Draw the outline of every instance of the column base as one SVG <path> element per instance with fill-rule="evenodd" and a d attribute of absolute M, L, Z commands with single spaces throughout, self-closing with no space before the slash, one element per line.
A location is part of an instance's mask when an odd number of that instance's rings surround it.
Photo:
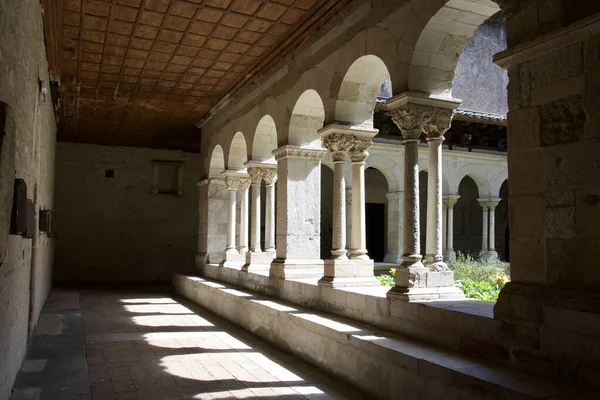
<path fill-rule="evenodd" d="M 312 260 L 304 260 L 281 259 L 275 258 L 270 265 L 269 274 L 270 278 L 289 279 L 317 279 L 323 276 L 323 260 L 318 259 Z"/>
<path fill-rule="evenodd" d="M 374 261 L 370 259 L 365 260 L 361 259 L 349 259 L 341 260 L 335 259 L 333 260 L 325 260 L 324 265 L 324 276 L 319 280 L 318 284 L 322 286 L 331 287 L 346 287 L 369 286 L 380 286 L 379 282 L 374 276 Z"/>
<path fill-rule="evenodd" d="M 399 265 L 402 263 L 402 256 L 401 254 L 393 253 L 390 253 L 386 254 L 383 261 L 386 263 L 394 264 Z"/>
<path fill-rule="evenodd" d="M 458 300 L 465 299 L 464 293 L 458 287 L 419 287 L 421 288 L 414 287 L 408 288 L 396 286 L 387 292 L 387 297 L 391 300 L 396 299 L 411 302 L 415 301 L 438 300 Z"/>
<path fill-rule="evenodd" d="M 425 267 L 403 268 L 401 267 L 396 269 L 395 277 L 396 283 L 396 287 L 411 289 L 414 288 L 455 288 L 453 271 L 432 271 Z"/>
<path fill-rule="evenodd" d="M 448 262 L 448 263 L 456 261 L 456 252 L 453 250 L 446 250 L 443 255 L 444 257 L 444 261 Z"/>
<path fill-rule="evenodd" d="M 494 250 L 490 250 L 482 254 L 482 258 L 485 258 L 494 260 L 498 259 L 498 253 Z"/>
<path fill-rule="evenodd" d="M 224 254 L 224 258 L 220 265 L 221 267 L 225 267 L 235 269 L 241 270 L 241 269 L 245 262 L 245 254 L 241 254 L 236 251 L 238 250 L 227 250 Z"/>
<path fill-rule="evenodd" d="M 270 252 L 247 252 L 245 256 L 247 262 L 243 265 L 242 270 L 247 272 L 260 271 L 269 271 L 271 263 L 276 255 Z"/>

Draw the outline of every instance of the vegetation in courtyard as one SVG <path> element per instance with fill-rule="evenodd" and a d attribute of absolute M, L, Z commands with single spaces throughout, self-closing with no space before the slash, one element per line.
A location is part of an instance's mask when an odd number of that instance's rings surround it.
<path fill-rule="evenodd" d="M 483 257 L 478 259 L 471 255 L 457 252 L 456 260 L 448 264 L 449 268 L 454 272 L 454 276 L 457 286 L 461 288 L 467 298 L 490 301 L 496 301 L 500 291 L 505 284 L 510 280 L 508 268 L 507 264 L 490 257 Z M 396 269 L 390 269 L 390 273 L 377 276 L 382 286 L 394 286 L 395 282 L 394 274 Z"/>

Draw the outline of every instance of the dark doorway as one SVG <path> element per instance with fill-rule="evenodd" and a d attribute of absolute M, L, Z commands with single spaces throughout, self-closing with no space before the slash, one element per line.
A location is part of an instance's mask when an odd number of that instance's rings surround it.
<path fill-rule="evenodd" d="M 385 204 L 366 203 L 366 244 L 369 256 L 376 262 L 382 262 L 385 256 Z"/>

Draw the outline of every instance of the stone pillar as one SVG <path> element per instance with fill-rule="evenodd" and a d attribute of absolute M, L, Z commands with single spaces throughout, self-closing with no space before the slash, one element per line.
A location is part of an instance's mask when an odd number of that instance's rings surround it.
<path fill-rule="evenodd" d="M 432 120 L 425 123 L 424 130 L 427 135 L 428 149 L 428 191 L 427 214 L 427 223 L 426 264 L 429 269 L 435 271 L 449 271 L 443 260 L 442 243 L 443 238 L 442 231 L 442 143 L 444 139 L 444 134 L 450 127 L 452 119 L 453 110 L 441 108 L 434 108 Z"/>
<path fill-rule="evenodd" d="M 388 201 L 388 240 L 387 249 L 388 251 L 384 259 L 385 263 L 401 264 L 402 260 L 401 259 L 403 252 L 403 226 L 404 204 L 404 192 L 391 192 L 386 194 Z"/>
<path fill-rule="evenodd" d="M 448 214 L 447 210 L 448 210 L 447 206 L 443 200 L 442 203 L 442 249 L 444 256 L 444 260 L 446 261 L 447 260 L 445 254 L 446 254 L 447 238 L 447 214 Z"/>
<path fill-rule="evenodd" d="M 249 207 L 249 189 L 251 182 L 250 178 L 244 177 L 240 179 L 240 193 L 241 197 L 240 208 L 240 220 L 239 249 L 239 253 L 245 256 L 248 251 L 248 225 L 249 217 L 248 213 Z"/>
<path fill-rule="evenodd" d="M 598 389 L 600 372 L 598 344 L 600 309 L 598 302 L 600 289 L 600 178 L 599 168 L 600 140 L 598 94 L 600 90 L 600 3 L 596 1 L 544 3 L 502 0 L 503 8 L 511 6 L 510 13 L 505 12 L 507 31 L 510 38 L 508 49 L 494 56 L 495 63 L 508 70 L 508 153 L 510 240 L 510 269 L 511 281 L 504 286 L 494 308 L 494 317 L 497 321 L 496 340 L 512 354 L 515 362 L 527 369 L 545 366 L 555 375 L 568 375 Z M 529 17 L 543 14 L 544 18 Z"/>
<path fill-rule="evenodd" d="M 365 168 L 365 161 L 368 156 L 368 149 L 372 143 L 371 139 L 365 139 L 355 138 L 354 145 L 350 153 L 350 157 L 352 162 L 352 219 L 353 223 L 352 230 L 352 236 L 351 253 L 350 258 L 360 260 L 369 260 L 366 247 L 366 239 L 365 182 L 364 172 Z"/>
<path fill-rule="evenodd" d="M 486 257 L 488 250 L 488 239 L 489 217 L 489 209 L 487 205 L 487 199 L 477 199 L 482 208 L 482 247 L 480 255 L 482 257 Z"/>
<path fill-rule="evenodd" d="M 501 199 L 497 197 L 496 199 L 492 199 L 488 202 L 489 212 L 489 240 L 488 257 L 496 259 L 498 258 L 498 254 L 495 248 L 495 209 L 499 203 Z"/>
<path fill-rule="evenodd" d="M 209 178 L 198 183 L 199 193 L 199 221 L 198 244 L 198 251 L 196 257 L 196 265 L 199 266 L 206 264 L 218 264 L 222 262 L 223 258 L 223 250 L 226 246 L 227 240 L 227 221 L 223 217 L 227 212 L 227 204 L 228 192 L 223 178 Z"/>
<path fill-rule="evenodd" d="M 227 245 L 225 251 L 225 258 L 227 259 L 227 254 L 238 254 L 235 243 L 236 239 L 236 194 L 240 184 L 239 178 L 232 176 L 227 176 L 226 174 L 225 181 L 228 192 L 227 235 Z"/>
<path fill-rule="evenodd" d="M 264 177 L 266 188 L 265 235 L 265 251 L 269 253 L 274 257 L 276 249 L 275 248 L 275 184 L 277 180 L 277 168 L 270 168 L 265 171 Z"/>
<path fill-rule="evenodd" d="M 421 261 L 420 249 L 419 212 L 418 155 L 418 149 L 421 133 L 426 131 L 428 135 L 433 135 L 434 129 L 444 132 L 440 127 L 449 126 L 452 111 L 448 112 L 445 108 L 452 110 L 460 104 L 454 101 L 425 98 L 420 94 L 404 93 L 387 101 L 394 122 L 400 129 L 404 138 L 404 245 L 401 265 L 396 270 L 396 285 L 387 294 L 392 297 L 398 296 L 404 300 L 419 300 L 449 298 L 464 298 L 462 292 L 454 286 L 453 273 L 446 268 L 436 269 L 440 264 L 433 264 L 426 267 Z M 438 233 L 441 240 L 441 203 L 438 205 Z M 437 242 L 435 252 L 441 252 L 441 241 Z M 438 176 L 435 171 L 430 171 L 434 176 Z"/>
<path fill-rule="evenodd" d="M 365 130 L 351 129 L 346 126 L 333 123 L 320 130 L 320 134 L 327 149 L 331 151 L 334 164 L 333 234 L 332 241 L 332 258 L 325 261 L 324 277 L 319 281 L 319 285 L 331 287 L 356 286 L 372 286 L 379 285 L 373 274 L 374 262 L 367 257 L 366 242 L 364 174 L 365 159 L 368 155 L 367 149 L 371 144 L 371 138 L 378 132 L 374 130 Z M 346 254 L 346 245 L 345 241 L 346 231 L 346 218 L 345 173 L 344 169 L 345 161 L 345 155 L 348 151 L 352 162 L 352 197 L 351 201 L 352 219 L 352 226 L 350 260 Z"/>
<path fill-rule="evenodd" d="M 349 258 L 350 254 L 350 241 L 347 239 L 352 237 L 352 193 L 351 180 L 352 182 L 351 176 L 346 178 L 346 183 L 347 185 L 345 191 L 345 206 L 346 212 L 345 210 L 346 220 L 346 253 Z M 351 171 L 351 167 L 346 169 Z"/>
<path fill-rule="evenodd" d="M 320 258 L 320 233 L 321 161 L 327 151 L 320 149 L 302 148 L 286 144 L 273 152 L 277 161 L 277 192 L 276 257 L 271 264 L 270 277 L 288 278 L 321 277 L 323 272 L 323 262 Z"/>
<path fill-rule="evenodd" d="M 454 214 L 453 207 L 461 196 L 455 195 L 450 195 L 448 196 L 444 196 L 443 201 L 446 208 L 447 215 L 446 220 L 446 234 L 445 239 L 446 247 L 444 257 L 446 260 L 451 262 L 456 260 L 456 254 L 453 248 L 453 224 Z"/>

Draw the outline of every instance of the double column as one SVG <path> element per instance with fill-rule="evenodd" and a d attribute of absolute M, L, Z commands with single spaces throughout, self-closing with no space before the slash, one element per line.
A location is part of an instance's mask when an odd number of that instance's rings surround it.
<path fill-rule="evenodd" d="M 275 164 L 249 161 L 245 165 L 248 169 L 252 186 L 251 216 L 250 221 L 250 229 L 251 235 L 250 250 L 246 255 L 246 262 L 242 269 L 246 271 L 255 270 L 268 270 L 275 253 L 274 241 L 275 217 L 274 189 L 277 173 Z M 266 185 L 265 246 L 266 251 L 262 252 L 261 241 L 261 189 L 263 179 Z"/>
<path fill-rule="evenodd" d="M 497 258 L 498 255 L 495 249 L 495 210 L 501 199 L 499 198 L 481 198 L 477 200 L 481 204 L 483 215 L 482 222 L 482 244 L 481 257 L 493 258 Z"/>
<path fill-rule="evenodd" d="M 325 261 L 324 276 L 319 282 L 320 285 L 331 287 L 356 286 L 374 286 L 380 284 L 373 276 L 373 260 L 368 258 L 366 246 L 365 186 L 364 169 L 369 147 L 373 144 L 371 138 L 377 134 L 377 130 L 362 130 L 352 129 L 346 126 L 334 123 L 326 126 L 320 132 L 325 148 L 330 151 L 334 165 L 333 208 L 333 225 L 331 258 Z M 351 234 L 350 257 L 347 256 L 346 243 L 346 194 L 345 163 L 347 154 L 350 158 L 352 165 Z"/>
<path fill-rule="evenodd" d="M 223 174 L 228 193 L 228 200 L 227 213 L 228 217 L 227 228 L 227 243 L 224 255 L 223 265 L 237 268 L 242 266 L 245 256 L 248 251 L 248 192 L 251 182 L 249 176 L 245 172 L 231 171 L 225 171 Z M 236 247 L 237 197 L 237 192 L 241 190 L 239 246 Z"/>
<path fill-rule="evenodd" d="M 453 274 L 443 261 L 442 246 L 442 169 L 441 164 L 443 135 L 450 126 L 453 111 L 460 103 L 454 100 L 445 100 L 429 98 L 421 94 L 404 93 L 386 101 L 394 122 L 400 129 L 404 138 L 404 243 L 401 264 L 396 270 L 396 286 L 387 293 L 391 296 L 399 296 L 405 300 L 421 300 L 447 298 L 460 298 L 465 297 L 459 289 L 454 287 Z M 429 149 L 428 208 L 426 256 L 424 265 L 420 251 L 419 213 L 418 152 L 422 133 L 426 134 Z"/>

